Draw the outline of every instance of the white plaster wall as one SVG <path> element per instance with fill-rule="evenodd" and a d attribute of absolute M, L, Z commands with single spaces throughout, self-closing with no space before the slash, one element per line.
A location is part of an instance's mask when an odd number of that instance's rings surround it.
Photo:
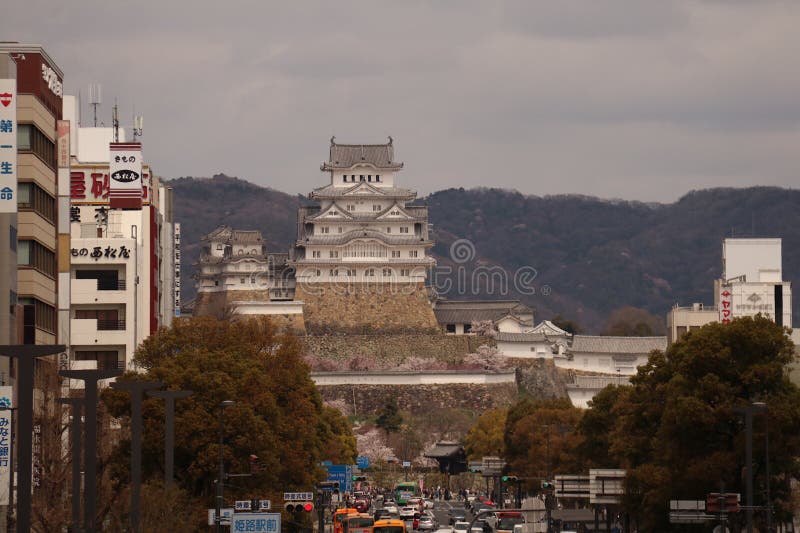
<path fill-rule="evenodd" d="M 498 351 L 502 354 L 508 357 L 529 358 L 553 358 L 552 350 L 549 341 L 533 342 L 519 342 L 499 341 L 496 342 Z"/>
<path fill-rule="evenodd" d="M 371 166 L 357 166 L 352 169 L 344 170 L 337 170 L 332 172 L 332 183 L 334 187 L 340 187 L 347 188 L 360 183 L 360 175 L 373 176 L 372 180 L 369 184 L 376 187 L 394 187 L 394 171 L 381 170 Z M 344 181 L 342 177 L 344 175 L 350 176 L 355 175 L 355 182 L 349 181 Z M 375 181 L 376 175 L 380 175 L 380 182 Z"/>
<path fill-rule="evenodd" d="M 732 278 L 744 275 L 747 282 L 770 281 L 781 281 L 782 272 L 781 239 L 732 239 L 723 240 L 723 279 L 728 280 Z"/>
<path fill-rule="evenodd" d="M 434 384 L 489 384 L 516 383 L 515 371 L 511 371 L 492 373 L 449 371 L 413 372 L 372 372 L 312 373 L 311 377 L 317 386 L 328 385 L 411 385 Z"/>

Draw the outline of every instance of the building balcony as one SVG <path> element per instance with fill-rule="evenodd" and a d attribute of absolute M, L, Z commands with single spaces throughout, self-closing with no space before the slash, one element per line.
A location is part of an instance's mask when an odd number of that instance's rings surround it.
<path fill-rule="evenodd" d="M 133 333 L 126 330 L 127 324 L 125 320 L 102 320 L 91 318 L 93 319 L 71 319 L 70 324 L 70 337 L 72 345 L 126 345 L 133 343 Z"/>
<path fill-rule="evenodd" d="M 70 283 L 70 300 L 72 304 L 110 304 L 125 303 L 128 299 L 127 293 L 128 285 L 126 280 L 118 280 L 72 279 Z"/>

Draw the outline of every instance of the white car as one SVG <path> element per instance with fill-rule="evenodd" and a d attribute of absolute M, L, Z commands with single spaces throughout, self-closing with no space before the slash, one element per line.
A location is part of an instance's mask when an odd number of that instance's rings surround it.
<path fill-rule="evenodd" d="M 383 507 L 385 510 L 394 515 L 399 515 L 399 513 L 398 509 L 395 505 L 391 504 L 388 504 Z"/>
<path fill-rule="evenodd" d="M 409 518 L 413 519 L 418 512 L 416 508 L 412 506 L 407 506 L 400 509 L 399 514 L 400 518 L 403 519 Z"/>
<path fill-rule="evenodd" d="M 467 533 L 469 530 L 469 522 L 463 521 L 458 521 L 454 524 L 452 529 L 453 533 Z"/>

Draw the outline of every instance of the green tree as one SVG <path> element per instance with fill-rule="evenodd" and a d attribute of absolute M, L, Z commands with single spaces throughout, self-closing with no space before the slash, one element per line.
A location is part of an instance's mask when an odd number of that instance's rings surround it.
<path fill-rule="evenodd" d="M 744 434 L 741 416 L 733 410 L 756 400 L 767 403 L 769 412 L 771 489 L 780 514 L 788 512 L 783 503 L 790 501 L 788 480 L 800 474 L 796 458 L 800 449 L 800 391 L 788 378 L 787 364 L 794 359 L 794 347 L 785 330 L 761 316 L 734 320 L 731 324 L 710 324 L 672 344 L 666 354 L 655 352 L 632 380 L 632 387 L 610 409 L 616 419 L 610 435 L 610 453 L 627 470 L 625 506 L 635 517 L 641 529 L 659 531 L 668 529 L 667 502 L 671 499 L 704 499 L 709 492 L 718 491 L 721 480 L 729 492 L 745 492 L 740 466 L 744 457 Z M 756 485 L 755 503 L 762 506 L 765 483 L 765 422 L 757 421 L 754 442 Z"/>
<path fill-rule="evenodd" d="M 551 400 L 534 400 L 526 396 L 508 409 L 504 438 L 508 470 L 518 475 L 545 478 L 546 474 L 563 473 L 574 473 L 582 470 L 576 450 L 579 438 L 575 430 L 582 414 L 580 409 L 573 407 L 569 399 L 563 398 Z"/>
<path fill-rule="evenodd" d="M 554 324 L 554 325 L 567 332 L 573 335 L 583 333 L 583 328 L 576 322 L 563 317 L 560 313 L 549 320 Z"/>
<path fill-rule="evenodd" d="M 621 405 L 630 387 L 609 385 L 595 395 L 589 403 L 589 409 L 584 412 L 577 426 L 577 430 L 581 438 L 576 450 L 581 462 L 589 468 L 619 468 L 619 460 L 610 454 L 611 438 L 611 431 L 618 417 L 616 406 Z"/>
<path fill-rule="evenodd" d="M 399 431 L 403 422 L 403 418 L 399 411 L 399 408 L 396 400 L 394 397 L 390 397 L 385 403 L 383 407 L 379 413 L 375 424 L 382 429 L 388 434 Z"/>
<path fill-rule="evenodd" d="M 507 409 L 493 409 L 482 414 L 477 421 L 469 430 L 464 440 L 464 446 L 469 460 L 479 460 L 485 456 L 505 456 L 505 450 L 504 435 L 506 423 Z"/>
<path fill-rule="evenodd" d="M 351 462 L 355 460 L 355 442 L 348 424 L 336 410 L 323 408 L 322 400 L 301 358 L 299 342 L 293 336 L 277 335 L 270 321 L 264 318 L 231 322 L 205 317 L 175 321 L 171 328 L 162 330 L 144 342 L 137 352 L 136 361 L 145 371 L 139 374 L 126 374 L 121 380 L 161 380 L 168 389 L 192 390 L 194 395 L 176 402 L 175 431 L 175 473 L 178 484 L 189 496 L 211 503 L 218 464 L 220 419 L 224 425 L 224 455 L 228 473 L 251 473 L 250 455 L 256 455 L 262 466 L 249 477 L 237 478 L 235 486 L 226 492 L 232 498 L 268 497 L 274 499 L 284 490 L 307 490 L 324 475 L 318 467 L 320 460 L 331 458 Z M 143 476 L 145 480 L 163 477 L 164 402 L 151 398 L 144 401 Z M 126 392 L 110 389 L 103 393 L 103 401 L 115 417 L 129 417 L 129 398 Z M 129 440 L 123 439 L 116 463 L 117 477 L 124 481 L 128 474 Z M 235 404 L 221 412 L 222 400 L 233 400 Z"/>

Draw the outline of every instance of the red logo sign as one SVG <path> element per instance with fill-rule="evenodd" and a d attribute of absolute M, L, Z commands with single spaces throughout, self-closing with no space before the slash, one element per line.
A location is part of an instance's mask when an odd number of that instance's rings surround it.
<path fill-rule="evenodd" d="M 4 107 L 8 107 L 10 105 L 12 98 L 12 94 L 7 92 L 5 93 L 0 93 L 0 102 Z"/>

